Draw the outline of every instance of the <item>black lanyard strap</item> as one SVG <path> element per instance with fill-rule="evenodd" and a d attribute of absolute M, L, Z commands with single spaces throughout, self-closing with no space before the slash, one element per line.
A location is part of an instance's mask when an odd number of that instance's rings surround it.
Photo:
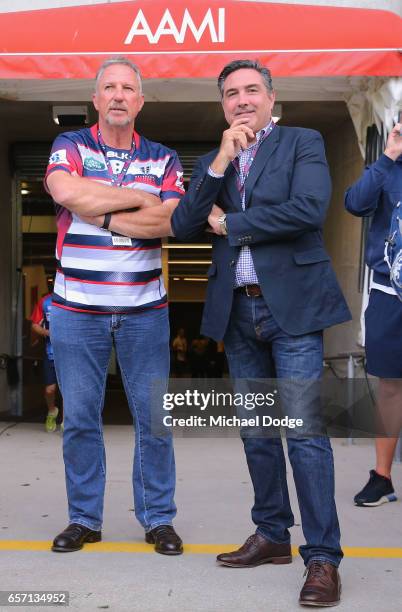
<path fill-rule="evenodd" d="M 111 182 L 112 186 L 120 187 L 121 186 L 135 155 L 136 150 L 135 141 L 133 135 L 132 143 L 128 158 L 125 162 L 121 171 L 117 176 L 113 172 L 112 166 L 109 159 L 107 155 L 106 145 L 103 139 L 99 127 L 98 129 L 97 135 L 98 137 L 98 142 L 104 156 L 107 169 Z"/>

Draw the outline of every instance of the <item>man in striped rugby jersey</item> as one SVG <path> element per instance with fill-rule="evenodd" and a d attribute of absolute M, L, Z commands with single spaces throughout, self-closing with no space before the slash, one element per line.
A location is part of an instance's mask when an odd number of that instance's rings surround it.
<path fill-rule="evenodd" d="M 133 471 L 133 486 L 136 517 L 144 528 L 146 542 L 154 544 L 157 552 L 174 555 L 182 553 L 182 542 L 171 525 L 177 509 L 174 502 L 175 468 L 172 436 L 153 436 L 151 429 L 151 394 L 153 380 L 169 378 L 169 330 L 167 300 L 162 274 L 160 238 L 135 239 L 113 232 L 110 226 L 112 212 L 158 206 L 173 210 L 183 192 L 182 169 L 175 151 L 141 136 L 134 129 L 135 120 L 144 103 L 138 68 L 125 58 L 112 58 L 104 63 L 98 71 L 93 102 L 99 116 L 98 123 L 92 127 L 61 134 L 54 141 L 44 184 L 55 201 L 58 230 L 56 253 L 58 264 L 54 290 L 51 329 L 57 375 L 64 402 L 64 436 L 63 445 L 70 524 L 53 542 L 52 551 L 69 552 L 81 549 L 85 542 L 100 542 L 106 469 L 101 416 L 103 406 L 109 360 L 114 346 L 135 428 L 135 449 Z M 91 222 L 100 215 L 103 227 L 98 227 Z"/>

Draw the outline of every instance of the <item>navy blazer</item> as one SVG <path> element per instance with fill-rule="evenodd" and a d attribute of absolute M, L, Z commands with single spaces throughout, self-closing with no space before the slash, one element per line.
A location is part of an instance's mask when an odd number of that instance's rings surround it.
<path fill-rule="evenodd" d="M 307 334 L 349 320 L 351 315 L 338 284 L 328 256 L 323 246 L 322 229 L 329 203 L 331 186 L 322 137 L 315 130 L 276 126 L 269 136 L 261 143 L 245 183 L 246 193 L 246 210 L 242 210 L 234 166 L 230 163 L 223 178 L 214 178 L 208 175 L 208 168 L 219 150 L 212 151 L 198 159 L 191 180 L 189 190 L 181 200 L 172 217 L 172 226 L 175 236 L 181 240 L 192 240 L 205 230 L 208 215 L 215 202 L 227 213 L 228 237 L 213 235 L 212 263 L 208 271 L 208 285 L 201 332 L 217 340 L 223 338 L 228 325 L 232 307 L 235 267 L 240 247 L 249 245 L 259 283 L 265 300 L 279 326 L 290 335 Z"/>

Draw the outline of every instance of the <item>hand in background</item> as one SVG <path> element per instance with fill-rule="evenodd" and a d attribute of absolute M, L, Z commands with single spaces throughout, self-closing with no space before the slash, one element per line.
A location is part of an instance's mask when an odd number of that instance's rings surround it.
<path fill-rule="evenodd" d="M 402 123 L 397 123 L 394 127 L 390 133 L 388 137 L 384 154 L 395 161 L 402 153 L 402 135 L 401 137 Z"/>

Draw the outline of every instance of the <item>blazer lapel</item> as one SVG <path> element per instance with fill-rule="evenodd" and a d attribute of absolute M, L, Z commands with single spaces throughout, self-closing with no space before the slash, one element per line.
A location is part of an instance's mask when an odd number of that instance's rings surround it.
<path fill-rule="evenodd" d="M 231 162 L 225 172 L 224 189 L 225 195 L 225 199 L 228 198 L 228 200 L 233 206 L 235 209 L 242 210 L 240 193 L 237 184 L 237 174 L 232 162 Z"/>
<path fill-rule="evenodd" d="M 256 182 L 266 165 L 270 157 L 276 148 L 279 142 L 279 137 L 280 127 L 276 125 L 272 132 L 263 141 L 258 149 L 257 154 L 252 164 L 247 178 L 245 184 L 246 191 L 245 196 L 245 206 L 247 207 L 253 189 Z"/>

